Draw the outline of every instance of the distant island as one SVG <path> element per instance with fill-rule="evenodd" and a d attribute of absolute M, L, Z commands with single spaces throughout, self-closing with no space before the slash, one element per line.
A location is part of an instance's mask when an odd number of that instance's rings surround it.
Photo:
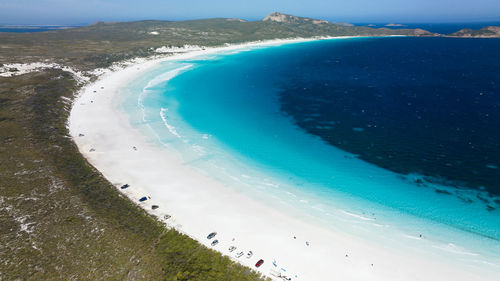
<path fill-rule="evenodd" d="M 463 29 L 448 35 L 448 36 L 453 37 L 477 38 L 499 38 L 500 36 L 500 27 L 496 26 L 488 26 L 482 28 L 478 30 L 468 29 Z"/>

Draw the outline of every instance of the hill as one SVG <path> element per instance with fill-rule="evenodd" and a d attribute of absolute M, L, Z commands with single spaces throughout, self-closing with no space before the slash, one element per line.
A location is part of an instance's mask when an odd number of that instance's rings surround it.
<path fill-rule="evenodd" d="M 500 27 L 496 26 L 488 26 L 482 28 L 478 30 L 468 29 L 463 29 L 451 34 L 449 34 L 449 36 L 453 37 L 457 37 L 478 38 L 500 38 Z"/>
<path fill-rule="evenodd" d="M 282 23 L 295 24 L 303 24 L 307 23 L 320 24 L 328 24 L 329 22 L 325 20 L 318 20 L 310 18 L 294 16 L 293 15 L 289 15 L 277 12 L 274 12 L 265 17 L 262 21 L 270 21 Z"/>
<path fill-rule="evenodd" d="M 331 23 L 321 20 L 299 17 L 277 13 L 272 13 L 260 21 L 244 21 L 236 19 L 223 18 L 199 20 L 179 21 L 157 21 L 153 20 L 130 22 L 108 23 L 100 22 L 86 27 L 46 32 L 18 34 L 14 33 L 0 33 L 0 41 L 3 45 L 0 49 L 0 63 L 24 63 L 28 61 L 36 62 L 48 59 L 63 64 L 72 66 L 81 70 L 90 70 L 96 67 L 106 67 L 114 62 L 137 57 L 145 57 L 154 54 L 154 49 L 164 46 L 180 46 L 189 45 L 212 46 L 234 43 L 271 39 L 322 36 L 376 36 L 397 35 L 420 36 L 435 36 L 436 34 L 420 29 L 404 29 L 374 28 Z"/>

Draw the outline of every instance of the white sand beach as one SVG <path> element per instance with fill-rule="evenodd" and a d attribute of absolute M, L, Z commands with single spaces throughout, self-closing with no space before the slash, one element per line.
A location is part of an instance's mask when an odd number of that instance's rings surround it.
<path fill-rule="evenodd" d="M 121 87 L 133 79 L 158 65 L 161 61 L 183 59 L 216 52 L 258 46 L 282 44 L 312 39 L 268 41 L 216 48 L 206 48 L 159 59 L 143 61 L 116 71 L 103 74 L 98 81 L 85 87 L 74 102 L 68 125 L 72 136 L 82 154 L 113 184 L 133 201 L 163 221 L 168 225 L 231 258 L 276 280 L 283 280 L 272 275 L 273 270 L 296 280 L 406 280 L 495 280 L 496 273 L 457 266 L 443 257 L 414 252 L 410 253 L 377 242 L 350 236 L 291 215 L 252 199 L 184 164 L 178 153 L 160 145 L 156 141 L 130 125 L 128 116 L 116 106 L 121 94 Z M 208 241 L 207 236 L 212 231 L 218 232 L 214 239 Z M 264 264 L 257 269 L 254 263 L 263 258 Z M 137 200 L 144 196 L 150 196 L 148 200 L 142 203 Z M 220 243 L 212 247 L 209 243 L 217 238 Z M 119 189 L 122 184 L 130 184 L 129 189 Z M 244 251 L 244 256 L 236 259 L 235 254 Z M 252 258 L 245 258 L 248 251 L 254 252 Z M 235 251 L 229 253 L 229 246 L 238 247 Z M 152 211 L 151 205 L 159 205 L 158 209 Z M 165 220 L 167 214 L 172 217 Z"/>

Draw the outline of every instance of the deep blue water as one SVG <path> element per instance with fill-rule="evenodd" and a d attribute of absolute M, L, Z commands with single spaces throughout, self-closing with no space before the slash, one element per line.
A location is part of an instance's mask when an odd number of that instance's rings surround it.
<path fill-rule="evenodd" d="M 484 40 L 429 38 L 398 38 L 383 40 L 366 40 L 361 44 L 348 42 L 332 45 L 321 45 L 297 58 L 293 68 L 287 72 L 287 79 L 281 86 L 282 110 L 294 118 L 297 124 L 310 133 L 320 137 L 330 144 L 358 155 L 362 159 L 402 174 L 416 173 L 433 178 L 428 180 L 448 181 L 453 184 L 485 189 L 500 196 L 500 39 Z"/>
<path fill-rule="evenodd" d="M 192 165 L 239 191 L 274 205 L 284 206 L 321 220 L 325 225 L 362 236 L 366 235 L 408 246 L 423 247 L 413 238 L 422 232 L 432 244 L 429 248 L 457 251 L 476 259 L 475 253 L 499 260 L 500 249 L 500 199 L 498 195 L 499 139 L 499 54 L 500 40 L 437 38 L 356 38 L 341 40 L 328 40 L 257 49 L 246 52 L 216 54 L 185 61 L 168 62 L 129 85 L 130 97 L 126 103 L 126 110 L 138 116 L 133 125 L 151 128 L 160 142 L 181 152 L 187 165 Z M 169 80 L 175 74 L 168 72 L 182 68 L 182 73 Z"/>

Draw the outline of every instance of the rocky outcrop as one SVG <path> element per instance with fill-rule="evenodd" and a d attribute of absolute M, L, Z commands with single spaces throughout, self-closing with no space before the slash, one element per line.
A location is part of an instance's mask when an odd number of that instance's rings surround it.
<path fill-rule="evenodd" d="M 406 25 L 395 23 L 391 23 L 384 25 L 387 27 L 402 27 L 406 26 Z"/>
<path fill-rule="evenodd" d="M 294 15 L 289 15 L 277 12 L 275 12 L 270 14 L 263 19 L 263 21 L 272 21 L 282 23 L 302 23 L 309 22 L 315 24 L 325 24 L 329 23 L 328 21 L 324 20 L 319 20 L 310 18 L 293 16 Z"/>

